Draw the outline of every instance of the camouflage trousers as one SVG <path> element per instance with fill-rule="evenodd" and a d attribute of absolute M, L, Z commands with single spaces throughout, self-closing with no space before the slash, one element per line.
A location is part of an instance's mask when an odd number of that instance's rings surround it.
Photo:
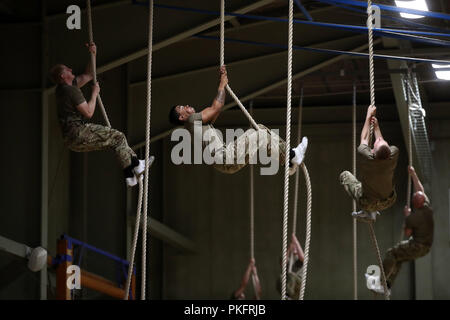
<path fill-rule="evenodd" d="M 387 283 L 391 287 L 400 269 L 403 262 L 411 261 L 426 255 L 430 250 L 430 246 L 416 242 L 412 237 L 408 240 L 402 241 L 392 248 L 388 250 L 383 261 L 383 265 Z"/>
<path fill-rule="evenodd" d="M 66 134 L 64 138 L 66 146 L 71 150 L 77 152 L 86 152 L 113 149 L 122 168 L 128 168 L 131 164 L 131 158 L 137 156 L 128 145 L 125 135 L 119 131 L 105 126 L 89 123 L 88 123 L 74 129 L 68 134 Z"/>
<path fill-rule="evenodd" d="M 355 199 L 358 205 L 362 210 L 370 212 L 379 211 L 385 210 L 389 208 L 395 203 L 397 196 L 395 189 L 393 191 L 390 197 L 386 199 L 378 200 L 380 199 L 370 199 L 365 197 L 362 185 L 362 183 L 355 178 L 349 171 L 343 171 L 340 176 L 340 182 L 344 187 L 347 193 L 354 199 Z"/>
<path fill-rule="evenodd" d="M 232 174 L 237 172 L 249 164 L 250 160 L 255 158 L 259 150 L 266 148 L 267 157 L 271 157 L 273 152 L 277 159 L 283 166 L 285 162 L 286 143 L 275 133 L 263 125 L 259 124 L 259 130 L 249 129 L 240 136 L 232 143 L 230 143 L 221 150 L 220 150 L 223 154 L 223 164 L 216 163 L 213 165 L 215 169 L 223 173 Z M 227 163 L 226 159 L 232 159 L 231 163 Z M 271 143 L 272 140 L 274 144 Z"/>

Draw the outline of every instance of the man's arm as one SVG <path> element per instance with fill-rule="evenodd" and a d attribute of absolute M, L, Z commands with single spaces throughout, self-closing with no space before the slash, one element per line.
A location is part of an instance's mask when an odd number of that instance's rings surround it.
<path fill-rule="evenodd" d="M 374 131 L 375 139 L 377 139 L 381 137 L 383 140 L 383 138 L 379 124 L 377 119 L 374 115 L 374 117 L 372 117 L 372 122 L 374 126 Z"/>
<path fill-rule="evenodd" d="M 240 286 L 235 292 L 235 297 L 238 297 L 244 292 L 250 278 L 253 268 L 255 261 L 252 259 L 251 259 L 246 271 L 241 281 L 241 285 Z"/>
<path fill-rule="evenodd" d="M 225 89 L 228 83 L 227 73 L 224 65 L 220 70 L 221 74 L 221 77 L 217 95 L 210 107 L 208 107 L 201 111 L 202 117 L 202 123 L 214 123 L 217 118 L 218 117 L 225 102 Z"/>
<path fill-rule="evenodd" d="M 93 115 L 95 111 L 97 97 L 100 91 L 100 87 L 99 87 L 98 83 L 93 86 L 92 91 L 91 99 L 87 103 L 86 101 L 76 107 L 77 110 L 86 118 L 90 119 Z"/>
<path fill-rule="evenodd" d="M 92 59 L 90 58 L 84 73 L 76 77 L 77 82 L 77 86 L 80 88 L 90 81 L 93 80 L 93 70 Z M 85 45 L 88 47 L 90 53 L 96 55 L 96 45 L 93 43 Z"/>
<path fill-rule="evenodd" d="M 414 167 L 410 166 L 409 165 L 408 170 L 410 175 L 412 179 L 414 186 L 414 192 L 416 192 L 420 191 L 424 193 L 425 194 L 423 185 L 421 183 L 415 171 Z"/>
<path fill-rule="evenodd" d="M 366 118 L 364 126 L 361 133 L 361 140 L 360 144 L 362 145 L 363 144 L 368 145 L 369 141 L 370 127 L 371 120 L 374 115 L 375 117 L 376 111 L 376 107 L 374 106 L 369 106 L 367 110 Z"/>

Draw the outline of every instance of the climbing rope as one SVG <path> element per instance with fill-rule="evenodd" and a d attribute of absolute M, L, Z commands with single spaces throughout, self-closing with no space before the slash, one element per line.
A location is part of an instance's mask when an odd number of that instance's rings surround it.
<path fill-rule="evenodd" d="M 354 295 L 354 300 L 358 300 L 357 283 L 357 223 L 356 219 L 353 219 L 353 270 L 354 272 L 353 277 L 354 289 L 353 287 Z M 353 142 L 352 163 L 352 171 L 355 178 L 356 176 L 356 82 L 353 85 L 353 105 L 352 110 L 353 132 Z M 353 208 L 353 212 L 356 212 L 357 208 L 357 204 L 354 198 L 352 204 Z"/>
<path fill-rule="evenodd" d="M 220 19 L 220 66 L 224 66 L 225 64 L 224 44 L 225 34 L 225 0 L 221 0 Z M 260 129 L 259 128 L 257 124 L 236 95 L 233 91 L 229 85 L 227 85 L 226 88 L 227 90 L 248 119 L 256 131 L 257 130 Z"/>
<path fill-rule="evenodd" d="M 142 214 L 142 230 L 143 234 L 142 239 L 142 259 L 141 300 L 146 300 L 146 276 L 147 268 L 146 264 L 147 256 L 147 221 L 148 201 L 149 165 L 150 159 L 149 155 L 150 151 L 151 100 L 151 81 L 152 61 L 153 27 L 153 0 L 150 0 L 149 7 L 149 24 L 148 47 L 147 92 L 146 138 L 145 159 L 145 163 L 144 180 L 142 176 L 138 178 L 139 182 L 139 196 L 134 235 L 127 281 L 125 300 L 128 300 L 129 289 L 134 262 L 134 260 L 140 223 L 141 208 L 143 207 Z"/>
<path fill-rule="evenodd" d="M 367 22 L 368 32 L 369 56 L 369 63 L 370 97 L 371 105 L 375 107 L 375 90 L 374 67 L 374 59 L 373 36 L 373 19 L 372 0 L 367 0 L 367 8 L 368 18 Z M 388 290 L 382 261 L 381 256 L 376 237 L 373 225 L 373 222 L 369 222 L 369 228 L 370 234 L 376 253 L 380 269 L 381 269 L 382 279 L 384 290 L 385 299 L 389 300 Z M 373 133 L 373 125 L 371 122 L 370 126 L 369 139 L 369 147 L 372 143 Z"/>
<path fill-rule="evenodd" d="M 410 106 L 411 102 L 411 94 L 409 86 L 406 86 L 407 94 L 407 124 L 408 146 L 408 154 L 409 166 L 413 166 L 412 151 L 412 145 L 411 124 Z M 411 178 L 408 173 L 407 197 L 407 206 L 410 207 L 411 199 Z M 408 73 L 408 81 L 411 81 L 411 77 L 412 78 L 410 73 Z"/>
<path fill-rule="evenodd" d="M 139 178 L 139 192 L 137 210 L 135 223 L 135 227 L 132 245 L 130 261 L 128 270 L 127 279 L 125 290 L 125 293 L 124 300 L 128 300 L 129 296 L 131 281 L 132 276 L 134 268 L 134 262 L 138 236 L 140 224 L 141 213 L 142 203 L 143 191 L 143 187 L 142 178 Z"/>
<path fill-rule="evenodd" d="M 254 169 L 252 164 L 250 164 L 250 255 L 251 259 L 254 259 L 254 173 L 253 169 Z M 250 104 L 250 111 L 252 114 L 253 105 L 253 101 L 251 101 Z"/>
<path fill-rule="evenodd" d="M 281 285 L 282 301 L 287 299 L 286 295 L 287 259 L 288 218 L 289 183 L 289 164 L 290 160 L 289 153 L 290 148 L 291 112 L 292 84 L 292 57 L 293 49 L 292 51 L 293 43 L 293 0 L 289 0 L 289 12 L 288 35 L 288 63 L 287 70 L 288 68 L 287 77 L 287 101 L 286 124 L 286 145 L 284 185 L 284 209 L 283 220 L 282 243 L 282 287 Z"/>
<path fill-rule="evenodd" d="M 146 269 L 147 233 L 147 222 L 148 200 L 149 177 L 150 143 L 151 115 L 151 99 L 152 59 L 153 37 L 153 6 L 154 0 L 149 0 L 149 23 L 148 46 L 148 54 L 147 77 L 147 94 L 146 137 L 145 160 L 144 187 L 143 212 L 143 239 L 142 250 L 143 254 L 142 261 L 142 294 L 141 299 L 144 300 L 146 296 Z"/>
<path fill-rule="evenodd" d="M 370 94 L 370 104 L 375 107 L 375 90 L 374 67 L 374 56 L 373 33 L 373 19 L 372 1 L 368 0 L 367 10 L 368 16 L 367 24 L 368 30 L 368 38 L 369 60 L 369 72 Z M 372 142 L 373 132 L 373 125 L 371 122 L 370 126 L 369 141 L 370 146 Z"/>
<path fill-rule="evenodd" d="M 88 23 L 89 40 L 91 42 L 88 44 L 93 44 L 93 33 L 92 20 L 91 5 L 90 0 L 87 0 Z M 104 120 L 108 127 L 111 127 L 111 125 L 104 107 L 100 94 L 97 96 L 98 104 L 99 106 L 103 116 Z M 93 80 L 95 85 L 97 83 L 96 64 L 96 57 L 91 51 L 91 63 L 93 75 Z"/>
<path fill-rule="evenodd" d="M 306 237 L 305 246 L 304 259 L 302 273 L 302 279 L 300 295 L 300 300 L 303 300 L 305 292 L 307 276 L 307 271 L 309 260 L 309 253 L 311 233 L 311 225 L 312 203 L 312 190 L 310 178 L 306 165 L 302 162 L 301 166 L 304 173 L 307 190 L 307 216 Z"/>

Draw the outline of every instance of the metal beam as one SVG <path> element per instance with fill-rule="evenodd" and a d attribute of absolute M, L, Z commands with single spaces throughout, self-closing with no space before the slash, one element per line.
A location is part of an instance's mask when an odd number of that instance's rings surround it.
<path fill-rule="evenodd" d="M 208 22 L 197 26 L 188 30 L 184 31 L 169 38 L 153 45 L 153 51 L 159 50 L 172 44 L 190 37 L 194 35 L 217 25 L 220 23 L 220 18 L 217 18 Z M 140 58 L 146 56 L 148 52 L 148 47 L 146 47 L 130 54 L 117 59 L 100 67 L 97 68 L 97 74 L 103 73 Z M 249 5 L 235 11 L 234 13 L 244 14 L 251 11 L 270 3 L 274 0 L 261 0 Z M 47 89 L 46 92 L 51 93 L 55 90 L 56 86 Z M 225 16 L 225 22 L 231 19 L 234 17 L 229 16 Z"/>
<path fill-rule="evenodd" d="M 0 237 L 0 250 L 10 254 L 17 257 L 26 259 L 28 254 L 31 252 L 31 248 L 25 245 L 1 236 Z"/>
<path fill-rule="evenodd" d="M 341 55 L 330 59 L 308 68 L 304 70 L 293 75 L 292 80 L 293 81 L 309 74 L 317 71 L 327 66 L 335 63 L 345 58 Z M 253 99 L 265 93 L 275 89 L 287 83 L 287 79 L 283 79 L 285 80 L 278 81 L 268 86 L 262 88 L 256 91 L 241 98 L 240 99 L 241 102 L 245 102 L 249 100 Z M 153 137 L 150 141 L 151 143 L 162 139 L 171 134 L 172 131 L 177 128 L 174 128 L 163 132 Z M 352 51 L 359 52 L 364 50 L 368 48 L 368 44 L 365 44 L 356 48 L 352 49 Z M 233 101 L 223 107 L 221 111 L 225 111 L 235 106 L 237 104 Z M 132 146 L 132 150 L 136 150 L 144 146 L 145 146 L 145 141 Z M 374 41 L 374 45 L 381 43 L 381 38 Z"/>
<path fill-rule="evenodd" d="M 164 224 L 154 219 L 149 217 L 147 224 L 147 230 L 151 236 L 160 240 L 173 247 L 189 253 L 197 253 L 196 245 L 190 240 L 184 236 L 175 231 Z M 135 217 L 128 217 L 129 221 L 129 224 L 133 229 L 135 225 Z"/>
<path fill-rule="evenodd" d="M 214 65 L 183 72 L 165 76 L 160 77 L 152 79 L 152 82 L 166 81 L 167 80 L 179 78 L 204 72 L 216 70 L 218 67 L 216 63 Z M 284 50 L 279 52 L 261 55 L 256 56 L 240 60 L 237 60 L 227 64 L 228 67 L 232 66 L 236 66 L 253 62 L 264 59 L 276 57 L 284 54 L 288 51 Z M 363 35 L 357 35 L 338 39 L 317 43 L 312 44 L 307 47 L 311 47 L 310 48 L 327 46 L 329 44 L 340 40 L 344 41 L 353 40 L 355 41 L 367 36 Z M 133 87 L 147 84 L 145 79 L 141 81 L 137 81 L 130 84 L 132 88 Z"/>

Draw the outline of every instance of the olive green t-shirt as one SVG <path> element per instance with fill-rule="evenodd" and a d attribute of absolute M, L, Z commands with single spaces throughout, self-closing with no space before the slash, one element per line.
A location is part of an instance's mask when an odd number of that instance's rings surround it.
<path fill-rule="evenodd" d="M 186 121 L 185 124 L 186 129 L 191 133 L 192 139 L 199 139 L 202 143 L 203 148 L 210 146 L 216 146 L 216 149 L 223 146 L 224 144 L 222 139 L 212 125 L 208 124 L 203 124 L 202 119 L 202 114 L 199 112 L 191 115 L 189 117 Z M 201 129 L 194 130 L 195 126 L 195 122 L 199 122 L 202 124 Z"/>
<path fill-rule="evenodd" d="M 389 198 L 394 190 L 393 178 L 398 159 L 399 151 L 396 146 L 390 146 L 391 152 L 391 156 L 387 159 L 382 160 L 376 159 L 369 146 L 362 143 L 358 148 L 357 156 L 358 164 L 359 180 L 361 181 L 363 190 L 363 196 L 368 199 L 379 200 L 384 200 Z"/>
<path fill-rule="evenodd" d="M 76 78 L 71 85 L 63 84 L 59 84 L 56 88 L 55 94 L 56 98 L 58 116 L 62 131 L 64 135 L 68 134 L 75 128 L 85 123 L 85 120 L 83 116 L 76 108 L 77 106 L 86 101 L 81 91 L 77 86 Z"/>
<path fill-rule="evenodd" d="M 428 198 L 426 196 L 426 200 L 423 207 L 419 209 L 413 209 L 413 212 L 406 218 L 405 223 L 405 227 L 412 230 L 412 236 L 415 241 L 422 244 L 431 246 L 433 241 L 434 228 L 433 211 L 430 205 Z"/>

